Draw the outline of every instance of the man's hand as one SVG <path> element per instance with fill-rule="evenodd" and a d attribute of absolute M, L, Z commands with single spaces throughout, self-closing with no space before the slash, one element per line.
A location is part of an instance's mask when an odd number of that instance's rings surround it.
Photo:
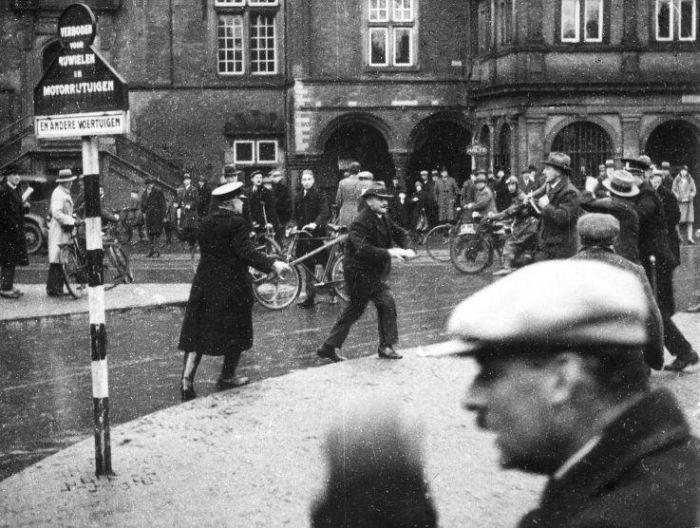
<path fill-rule="evenodd" d="M 275 260 L 272 266 L 275 273 L 279 275 L 285 272 L 291 271 L 291 267 L 286 263 L 282 261 L 278 260 Z"/>
<path fill-rule="evenodd" d="M 591 176 L 587 176 L 586 178 L 585 185 L 585 190 L 590 191 L 588 192 L 594 193 L 598 186 L 598 179 Z"/>
<path fill-rule="evenodd" d="M 302 227 L 304 228 L 301 229 L 305 230 L 312 231 L 316 229 L 317 228 L 317 224 L 314 222 L 312 222 L 308 224 Z"/>
<path fill-rule="evenodd" d="M 402 261 L 416 257 L 416 253 L 411 249 L 405 249 L 396 247 L 388 249 L 388 251 L 391 257 L 396 258 Z"/>
<path fill-rule="evenodd" d="M 545 206 L 549 205 L 550 202 L 548 196 L 545 194 L 538 199 L 538 204 L 540 208 L 544 208 Z"/>

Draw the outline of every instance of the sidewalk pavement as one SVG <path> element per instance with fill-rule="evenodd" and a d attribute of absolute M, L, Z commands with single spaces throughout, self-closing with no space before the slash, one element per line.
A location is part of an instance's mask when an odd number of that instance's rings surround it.
<path fill-rule="evenodd" d="M 266 527 L 308 527 L 310 504 L 325 485 L 323 441 L 328 428 L 361 404 L 370 407 L 376 402 L 398 403 L 406 419 L 422 424 L 427 478 L 440 516 L 440 526 L 510 527 L 536 502 L 544 482 L 543 478 L 499 470 L 493 436 L 476 429 L 474 418 L 460 407 L 460 402 L 475 373 L 473 361 L 459 358 L 422 358 L 409 351 L 402 361 L 388 362 L 371 357 L 300 371 L 178 405 L 113 428 L 111 440 L 114 477 L 94 477 L 94 443 L 91 437 L 54 455 L 0 483 L 0 527 L 40 526 L 159 527 L 199 526 Z M 695 431 L 700 431 L 697 374 L 654 373 L 652 384 L 669 388 L 679 398 Z M 696 348 L 700 348 L 700 314 L 677 314 L 676 322 Z"/>

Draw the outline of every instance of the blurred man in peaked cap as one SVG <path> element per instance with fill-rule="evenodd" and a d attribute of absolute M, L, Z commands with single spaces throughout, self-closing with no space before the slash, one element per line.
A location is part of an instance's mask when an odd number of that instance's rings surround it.
<path fill-rule="evenodd" d="M 596 261 L 570 260 L 539 263 L 528 266 L 477 292 L 457 306 L 448 323 L 448 331 L 457 338 L 434 348 L 435 353 L 458 354 L 475 357 L 480 369 L 465 399 L 465 408 L 475 413 L 478 426 L 495 434 L 502 467 L 550 476 L 539 506 L 520 521 L 520 528 L 549 527 L 697 527 L 700 490 L 700 442 L 692 434 L 675 398 L 665 390 L 650 391 L 643 350 L 649 339 L 647 328 L 650 309 L 640 280 L 630 272 Z"/>

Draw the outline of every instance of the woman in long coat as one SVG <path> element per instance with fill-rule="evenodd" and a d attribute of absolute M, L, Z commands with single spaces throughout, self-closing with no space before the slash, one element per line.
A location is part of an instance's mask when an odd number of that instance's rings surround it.
<path fill-rule="evenodd" d="M 455 221 L 455 202 L 456 198 L 459 194 L 459 188 L 454 178 L 448 175 L 447 169 L 442 169 L 440 179 L 438 179 L 435 185 L 434 191 L 437 202 L 439 221 L 441 223 Z"/>
<path fill-rule="evenodd" d="M 64 296 L 63 287 L 64 281 L 60 261 L 60 245 L 71 242 L 71 228 L 77 223 L 73 216 L 73 202 L 70 192 L 73 181 L 77 178 L 70 169 L 63 169 L 59 171 L 59 177 L 56 181 L 57 185 L 51 196 L 50 205 L 50 213 L 51 219 L 49 223 L 48 240 L 49 271 L 47 281 L 47 296 Z"/>
<path fill-rule="evenodd" d="M 691 244 L 695 243 L 693 236 L 694 212 L 694 201 L 696 194 L 696 186 L 692 176 L 689 174 L 687 166 L 683 166 L 678 174 L 673 181 L 672 191 L 678 201 L 681 213 L 680 224 L 686 224 L 687 243 Z"/>
<path fill-rule="evenodd" d="M 150 245 L 150 250 L 147 257 L 159 257 L 160 253 L 157 243 L 163 231 L 163 225 L 167 208 L 165 198 L 161 190 L 155 186 L 155 180 L 149 179 L 146 183 L 146 190 L 143 196 L 142 204 L 146 225 L 146 229 L 149 237 Z"/>
<path fill-rule="evenodd" d="M 24 211 L 20 183 L 19 169 L 14 166 L 10 166 L 3 170 L 5 181 L 0 181 L 0 297 L 15 299 L 21 296 L 22 292 L 14 287 L 14 274 L 16 266 L 25 266 L 29 264 L 24 229 Z"/>
<path fill-rule="evenodd" d="M 184 362 L 181 389 L 182 400 L 186 401 L 196 397 L 193 385 L 196 369 L 203 355 L 224 356 L 224 361 L 217 387 L 224 389 L 246 385 L 248 378 L 234 374 L 242 353 L 253 345 L 252 306 L 254 301 L 251 278 L 247 269 L 251 266 L 263 271 L 280 273 L 291 268 L 285 263 L 275 260 L 256 250 L 249 236 L 251 229 L 250 223 L 242 216 L 244 195 L 242 183 L 236 182 L 221 186 L 212 192 L 212 199 L 217 201 L 218 205 L 203 221 L 199 233 L 201 257 L 193 282 L 183 321 L 178 348 L 184 352 Z"/>

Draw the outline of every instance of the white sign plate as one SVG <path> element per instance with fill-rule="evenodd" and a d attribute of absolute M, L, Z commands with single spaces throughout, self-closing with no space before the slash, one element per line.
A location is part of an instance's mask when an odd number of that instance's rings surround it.
<path fill-rule="evenodd" d="M 125 134 L 129 133 L 129 111 L 113 111 L 111 112 L 102 112 L 47 116 L 35 116 L 35 133 L 37 138 L 42 139 Z"/>

